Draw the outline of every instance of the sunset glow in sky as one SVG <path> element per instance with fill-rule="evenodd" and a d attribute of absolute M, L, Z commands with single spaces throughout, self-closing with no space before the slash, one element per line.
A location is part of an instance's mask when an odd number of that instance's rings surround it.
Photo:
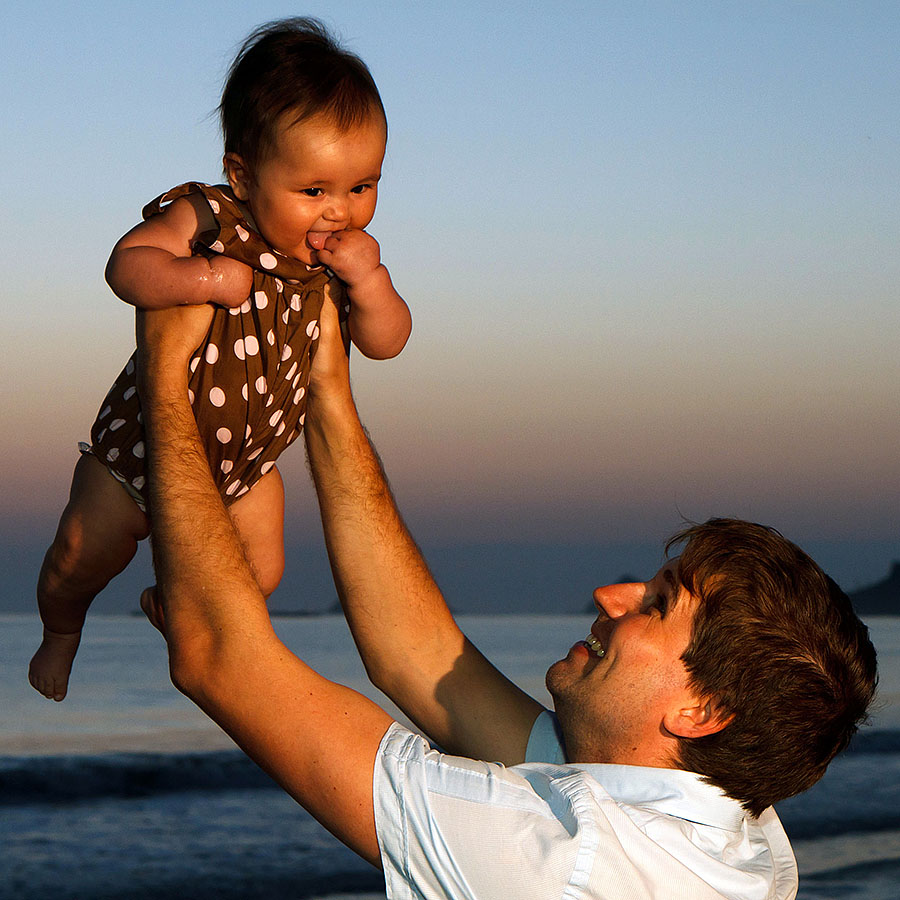
<path fill-rule="evenodd" d="M 289 14 L 316 14 L 367 61 L 381 89 L 390 122 L 389 146 L 373 233 L 415 320 L 411 343 L 395 362 L 354 361 L 356 396 L 414 532 L 423 540 L 605 542 L 661 538 L 686 518 L 737 515 L 776 525 L 799 542 L 877 542 L 900 557 L 900 123 L 898 110 L 900 6 L 891 2 L 688 2 L 481 4 L 344 2 L 339 4 L 119 3 L 30 4 L 6 15 L 0 81 L 6 125 L 0 155 L 4 333 L 0 510 L 6 535 L 49 537 L 65 499 L 77 442 L 86 436 L 99 403 L 132 347 L 132 313 L 102 281 L 107 253 L 152 197 L 185 180 L 219 181 L 221 150 L 214 111 L 223 75 L 237 44 L 257 23 Z M 283 460 L 292 529 L 318 528 L 299 443 Z M 880 577 L 844 562 L 846 580 Z"/>

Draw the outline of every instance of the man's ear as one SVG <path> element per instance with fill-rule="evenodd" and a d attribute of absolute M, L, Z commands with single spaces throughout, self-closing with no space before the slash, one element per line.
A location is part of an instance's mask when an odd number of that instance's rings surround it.
<path fill-rule="evenodd" d="M 224 154 L 223 165 L 228 182 L 236 198 L 242 202 L 247 202 L 249 196 L 250 172 L 249 168 L 239 154 L 231 152 Z"/>
<path fill-rule="evenodd" d="M 688 704 L 664 716 L 663 725 L 668 732 L 678 737 L 689 738 L 701 737 L 718 732 L 727 726 L 734 718 L 733 714 L 726 714 L 718 706 L 715 701 L 709 698 L 705 698 Z"/>

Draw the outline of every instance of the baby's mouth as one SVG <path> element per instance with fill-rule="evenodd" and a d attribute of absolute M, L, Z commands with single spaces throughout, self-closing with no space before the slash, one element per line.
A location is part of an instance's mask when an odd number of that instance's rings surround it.
<path fill-rule="evenodd" d="M 601 659 L 605 656 L 606 652 L 601 643 L 593 634 L 589 634 L 584 642 L 592 652 L 593 652 Z"/>
<path fill-rule="evenodd" d="M 327 240 L 333 232 L 327 231 L 317 232 L 311 231 L 307 233 L 307 240 L 310 246 L 317 251 L 323 249 Z"/>

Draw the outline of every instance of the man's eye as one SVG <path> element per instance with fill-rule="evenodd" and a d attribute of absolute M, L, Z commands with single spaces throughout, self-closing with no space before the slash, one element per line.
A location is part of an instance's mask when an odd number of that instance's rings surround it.
<path fill-rule="evenodd" d="M 658 611 L 661 618 L 665 617 L 668 610 L 668 599 L 665 595 L 659 594 L 654 597 L 649 607 Z"/>

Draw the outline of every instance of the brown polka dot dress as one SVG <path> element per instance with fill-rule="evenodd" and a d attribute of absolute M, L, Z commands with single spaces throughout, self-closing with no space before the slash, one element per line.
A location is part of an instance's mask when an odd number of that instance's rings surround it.
<path fill-rule="evenodd" d="M 208 335 L 190 362 L 189 396 L 214 480 L 226 505 L 247 493 L 272 467 L 283 450 L 298 437 L 303 425 L 311 360 L 319 335 L 318 323 L 326 285 L 333 276 L 323 268 L 313 269 L 270 248 L 244 217 L 227 189 L 191 182 L 172 189 L 144 207 L 143 216 L 147 219 L 178 198 L 200 192 L 209 204 L 218 226 L 214 232 L 201 234 L 194 252 L 222 255 L 247 263 L 254 270 L 251 294 L 240 308 L 216 307 Z M 91 431 L 91 446 L 83 448 L 102 461 L 142 508 L 146 508 L 144 438 L 133 354 L 104 400 Z"/>

